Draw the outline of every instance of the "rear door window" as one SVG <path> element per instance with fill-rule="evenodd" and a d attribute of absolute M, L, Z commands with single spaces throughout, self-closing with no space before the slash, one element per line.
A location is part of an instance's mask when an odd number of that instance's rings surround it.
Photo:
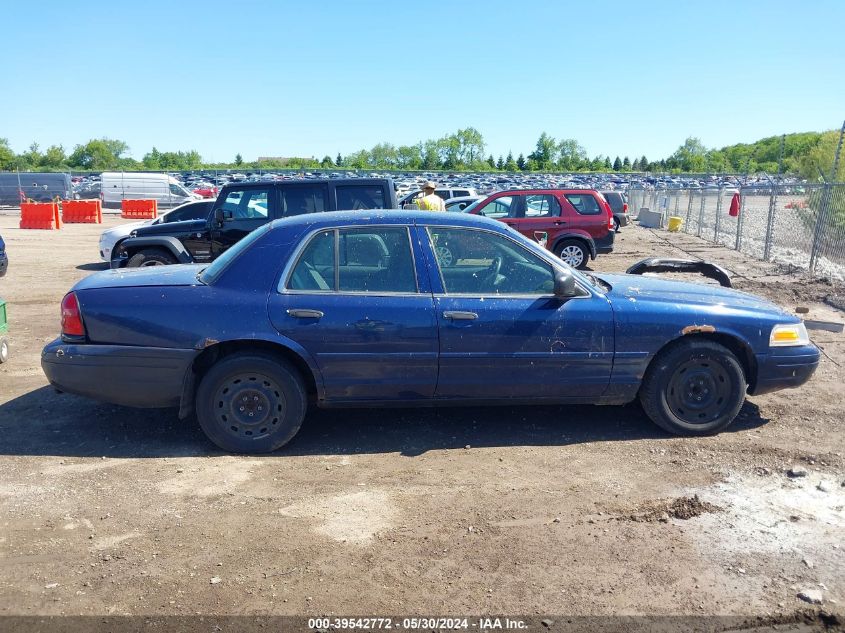
<path fill-rule="evenodd" d="M 324 211 L 328 210 L 327 202 L 328 192 L 326 185 L 297 185 L 297 186 L 280 187 L 280 194 L 279 203 L 281 211 L 281 216 L 290 216 Z"/>
<path fill-rule="evenodd" d="M 526 218 L 559 216 L 561 211 L 559 202 L 554 195 L 546 194 L 531 194 L 525 196 L 526 201 L 524 214 Z"/>
<path fill-rule="evenodd" d="M 387 208 L 387 203 L 384 190 L 381 186 L 375 185 L 343 185 L 336 187 L 337 205 L 337 210 L 381 209 Z"/>
<path fill-rule="evenodd" d="M 603 212 L 594 196 L 588 193 L 582 194 L 564 194 L 567 200 L 575 209 L 578 214 L 585 215 L 599 215 Z"/>

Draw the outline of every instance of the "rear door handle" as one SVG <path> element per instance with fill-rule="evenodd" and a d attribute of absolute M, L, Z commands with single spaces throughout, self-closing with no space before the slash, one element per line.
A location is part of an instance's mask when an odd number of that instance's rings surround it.
<path fill-rule="evenodd" d="M 310 309 L 288 309 L 287 314 L 295 318 L 312 318 L 317 319 L 321 318 L 325 315 L 322 311 Z"/>
<path fill-rule="evenodd" d="M 473 312 L 463 311 L 444 311 L 443 315 L 445 319 L 458 320 L 474 320 L 478 318 L 478 314 Z"/>
<path fill-rule="evenodd" d="M 563 225 L 567 223 L 564 221 L 554 221 L 554 224 L 557 225 Z"/>

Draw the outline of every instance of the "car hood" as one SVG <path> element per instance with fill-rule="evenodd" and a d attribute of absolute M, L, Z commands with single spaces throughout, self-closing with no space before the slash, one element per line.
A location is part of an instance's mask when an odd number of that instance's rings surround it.
<path fill-rule="evenodd" d="M 163 223 L 152 225 L 139 227 L 137 230 L 137 236 L 168 235 L 178 235 L 186 233 L 200 232 L 205 230 L 208 222 L 204 219 L 199 220 L 188 220 L 176 222 Z"/>
<path fill-rule="evenodd" d="M 763 311 L 771 313 L 788 314 L 779 306 L 765 299 L 751 294 L 720 286 L 663 279 L 658 277 L 646 275 L 602 274 L 597 275 L 613 287 L 606 295 L 612 301 L 637 301 L 642 300 L 672 304 L 712 306 L 722 306 L 749 311 Z M 796 319 L 795 315 L 788 315 Z"/>
<path fill-rule="evenodd" d="M 128 235 L 131 231 L 150 224 L 152 220 L 143 221 L 124 224 L 103 231 L 102 235 Z"/>
<path fill-rule="evenodd" d="M 112 269 L 95 273 L 78 282 L 71 290 L 75 291 L 108 288 L 150 286 L 177 286 L 204 285 L 196 279 L 198 274 L 207 264 L 184 264 L 182 265 L 156 266 L 149 267 Z"/>

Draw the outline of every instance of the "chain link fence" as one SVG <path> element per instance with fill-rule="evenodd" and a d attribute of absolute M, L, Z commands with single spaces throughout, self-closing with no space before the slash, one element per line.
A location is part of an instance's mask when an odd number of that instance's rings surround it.
<path fill-rule="evenodd" d="M 633 188 L 628 191 L 629 205 L 635 217 L 644 208 L 661 213 L 665 222 L 672 216 L 682 219 L 681 231 L 723 245 L 759 259 L 796 267 L 818 275 L 845 281 L 845 184 L 803 185 L 773 184 L 766 186 L 744 186 L 740 188 L 705 189 L 643 189 Z M 731 209 L 735 194 L 739 195 L 738 208 Z"/>

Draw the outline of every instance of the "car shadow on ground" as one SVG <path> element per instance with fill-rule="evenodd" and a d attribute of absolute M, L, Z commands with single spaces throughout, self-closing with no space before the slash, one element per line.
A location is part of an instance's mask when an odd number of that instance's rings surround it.
<path fill-rule="evenodd" d="M 92 263 L 83 264 L 76 266 L 76 270 L 89 271 L 97 271 L 108 270 L 110 266 L 109 262 L 98 262 Z"/>
<path fill-rule="evenodd" d="M 312 409 L 295 440 L 272 455 L 280 457 L 310 455 L 342 455 L 388 453 L 416 456 L 431 450 L 461 449 L 465 447 L 556 446 L 597 442 L 666 439 L 672 437 L 651 423 L 637 403 L 624 406 L 583 406 L 464 407 L 402 409 Z M 48 387 L 43 387 L 0 405 L 0 455 L 87 456 L 125 458 L 197 456 L 218 455 L 223 453 L 207 440 L 194 419 L 178 420 L 176 410 L 136 409 L 104 404 L 67 394 L 58 394 Z M 746 401 L 738 418 L 726 432 L 742 432 L 767 424 L 755 404 Z"/>

